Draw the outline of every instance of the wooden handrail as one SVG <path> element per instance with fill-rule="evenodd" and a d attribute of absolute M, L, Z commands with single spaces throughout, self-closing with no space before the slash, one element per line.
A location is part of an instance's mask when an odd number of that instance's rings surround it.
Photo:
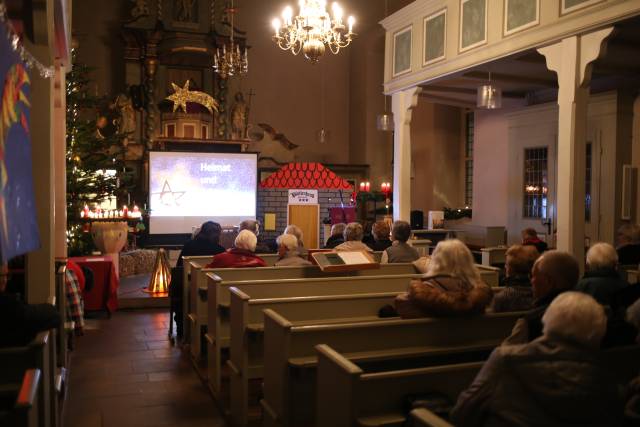
<path fill-rule="evenodd" d="M 21 386 L 16 400 L 15 409 L 27 409 L 33 406 L 38 388 L 40 383 L 41 373 L 40 369 L 30 369 L 25 372 Z"/>

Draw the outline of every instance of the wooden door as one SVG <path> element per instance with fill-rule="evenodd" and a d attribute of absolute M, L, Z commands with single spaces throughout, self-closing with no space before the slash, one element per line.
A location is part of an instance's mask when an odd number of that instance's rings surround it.
<path fill-rule="evenodd" d="M 305 248 L 319 248 L 319 205 L 315 204 L 303 205 L 288 205 L 288 220 L 287 224 L 293 224 L 298 226 L 302 230 L 304 243 Z"/>

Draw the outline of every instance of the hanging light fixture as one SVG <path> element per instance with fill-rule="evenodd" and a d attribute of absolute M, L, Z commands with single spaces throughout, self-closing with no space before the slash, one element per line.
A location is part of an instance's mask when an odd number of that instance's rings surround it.
<path fill-rule="evenodd" d="M 502 89 L 491 84 L 491 72 L 489 72 L 488 84 L 477 87 L 477 108 L 494 109 L 501 108 L 502 102 Z"/>
<path fill-rule="evenodd" d="M 384 111 L 382 114 L 378 114 L 376 122 L 378 130 L 383 131 L 393 131 L 394 127 L 393 114 L 387 111 L 387 96 L 383 94 L 384 98 Z M 385 12 L 384 14 L 386 19 L 388 13 L 388 0 L 385 0 Z"/>
<path fill-rule="evenodd" d="M 290 50 L 295 56 L 302 51 L 305 57 L 315 64 L 325 52 L 327 46 L 333 54 L 339 53 L 340 49 L 347 47 L 351 42 L 355 33 L 352 32 L 355 19 L 352 15 L 347 18 L 348 30 L 343 23 L 343 10 L 335 1 L 332 6 L 333 20 L 326 10 L 326 0 L 299 0 L 300 13 L 294 17 L 292 9 L 289 5 L 282 11 L 282 22 L 276 17 L 272 22 L 275 32 L 273 38 L 274 42 L 283 50 Z"/>
<path fill-rule="evenodd" d="M 225 79 L 237 75 L 242 75 L 248 73 L 248 55 L 246 46 L 241 50 L 240 45 L 235 43 L 234 38 L 235 27 L 234 26 L 234 16 L 236 12 L 233 0 L 231 0 L 231 7 L 225 11 L 230 15 L 230 26 L 229 49 L 227 49 L 227 43 L 223 44 L 222 49 L 217 48 L 214 57 L 214 63 L 213 67 L 215 72 L 219 74 L 221 78 Z"/>

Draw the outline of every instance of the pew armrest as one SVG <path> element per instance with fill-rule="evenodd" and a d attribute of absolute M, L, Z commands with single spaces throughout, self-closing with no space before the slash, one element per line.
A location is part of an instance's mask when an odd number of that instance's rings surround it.
<path fill-rule="evenodd" d="M 40 383 L 41 371 L 38 369 L 30 369 L 25 372 L 16 401 L 15 408 L 18 409 L 27 409 L 32 407 L 35 401 L 38 388 Z"/>
<path fill-rule="evenodd" d="M 425 408 L 419 408 L 411 411 L 410 416 L 413 422 L 413 427 L 453 427 L 453 425 L 438 416 L 429 410 Z"/>

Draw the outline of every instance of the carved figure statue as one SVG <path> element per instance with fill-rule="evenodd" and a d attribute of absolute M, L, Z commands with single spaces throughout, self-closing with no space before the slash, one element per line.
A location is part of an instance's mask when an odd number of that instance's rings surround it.
<path fill-rule="evenodd" d="M 118 132 L 128 134 L 135 132 L 136 128 L 136 121 L 135 112 L 131 98 L 124 94 L 119 94 L 112 105 L 119 111 L 119 117 L 115 120 L 118 128 Z"/>
<path fill-rule="evenodd" d="M 131 2 L 135 4 L 130 13 L 132 18 L 135 19 L 139 18 L 143 16 L 148 16 L 149 14 L 149 9 L 146 0 L 130 0 Z"/>
<path fill-rule="evenodd" d="M 247 122 L 246 124 L 247 105 L 245 101 L 242 92 L 237 92 L 235 96 L 235 102 L 231 110 L 231 119 L 232 133 L 231 137 L 235 140 L 239 140 L 246 139 L 246 132 Z"/>
<path fill-rule="evenodd" d="M 197 0 L 175 0 L 174 6 L 177 13 L 175 14 L 177 21 L 184 22 L 193 22 L 194 20 L 193 11 L 193 7 Z"/>

